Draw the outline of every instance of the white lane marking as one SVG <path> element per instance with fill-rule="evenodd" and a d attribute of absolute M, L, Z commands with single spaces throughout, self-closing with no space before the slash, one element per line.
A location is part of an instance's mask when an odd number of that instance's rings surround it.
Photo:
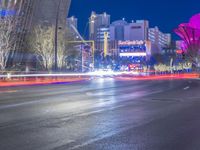
<path fill-rule="evenodd" d="M 15 93 L 20 91 L 18 90 L 0 90 L 0 94 L 9 93 Z"/>
<path fill-rule="evenodd" d="M 82 149 L 83 147 L 91 144 L 106 138 L 109 137 L 113 136 L 114 135 L 119 134 L 130 129 L 131 129 L 131 127 L 127 128 L 123 127 L 122 129 L 118 129 L 118 131 L 113 131 L 107 132 L 102 135 L 98 136 L 100 137 L 95 137 L 91 139 L 90 139 L 87 141 L 77 145 L 73 146 L 70 148 L 67 149 L 71 150 L 78 149 Z"/>
<path fill-rule="evenodd" d="M 15 104 L 11 104 L 5 105 L 0 106 L 0 110 L 14 107 L 18 107 L 26 105 L 38 103 L 38 101 L 31 101 L 27 102 L 23 102 Z"/>
<path fill-rule="evenodd" d="M 119 96 L 115 95 L 109 95 L 112 96 L 117 96 L 117 98 L 118 100 L 114 102 L 119 102 L 123 100 L 121 99 L 127 98 L 131 98 L 129 97 L 134 98 L 143 97 L 145 96 L 154 94 L 159 93 L 165 91 L 163 90 L 157 90 L 155 91 L 142 92 L 140 91 L 141 92 L 136 92 L 127 94 L 119 95 L 121 96 L 117 95 Z M 33 100 L 35 101 L 22 102 L 14 104 L 9 104 L 0 106 L 0 110 L 14 107 L 19 107 L 32 104 L 41 103 L 41 100 Z M 91 93 L 93 92 L 86 92 L 86 95 L 90 96 L 90 94 L 94 95 Z M 43 100 L 42 101 L 42 102 L 46 102 L 47 101 L 45 100 L 49 101 L 48 100 L 49 99 Z M 100 93 L 103 95 L 100 96 L 104 96 L 103 94 L 105 94 L 105 92 Z M 97 96 L 96 93 L 95 95 Z M 105 104 L 106 106 L 106 103 Z"/>
<path fill-rule="evenodd" d="M 191 87 L 188 86 L 183 89 L 186 90 L 187 90 Z"/>
<path fill-rule="evenodd" d="M 145 93 L 143 92 L 139 93 L 139 92 L 127 94 L 118 95 L 114 95 L 117 97 L 115 99 L 114 97 L 114 101 L 112 96 L 112 98 L 102 99 L 103 102 L 95 103 L 97 104 L 93 107 L 111 106 L 109 105 L 112 105 L 114 103 L 118 103 L 124 101 L 124 99 L 127 99 L 127 102 L 133 100 L 133 98 L 138 98 L 143 97 L 154 94 L 163 92 L 165 90 L 158 90 L 154 91 L 150 91 Z M 108 108 L 104 108 L 96 111 L 97 110 L 93 111 L 87 112 L 79 114 L 78 116 L 82 116 L 81 117 L 90 115 L 103 112 L 109 110 L 111 110 L 123 107 L 126 105 L 119 105 L 117 106 L 116 106 Z M 103 103 L 100 105 L 98 104 Z"/>

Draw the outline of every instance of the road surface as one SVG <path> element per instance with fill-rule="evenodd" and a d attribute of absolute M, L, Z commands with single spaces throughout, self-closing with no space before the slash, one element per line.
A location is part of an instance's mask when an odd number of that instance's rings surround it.
<path fill-rule="evenodd" d="M 27 86 L 0 88 L 0 150 L 84 150 L 199 150 L 200 146 L 200 81 L 196 80 L 176 80 L 122 81 L 111 78 L 100 78 L 89 81 L 71 84 L 59 84 L 36 86 Z"/>

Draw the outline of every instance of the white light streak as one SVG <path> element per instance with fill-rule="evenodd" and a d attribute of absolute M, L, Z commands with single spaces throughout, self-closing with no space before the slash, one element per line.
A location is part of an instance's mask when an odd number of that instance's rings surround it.
<path fill-rule="evenodd" d="M 111 70 L 105 70 L 107 71 L 101 70 L 92 72 L 84 73 L 67 73 L 51 74 L 53 73 L 45 74 L 11 74 L 11 73 L 4 75 L 0 75 L 0 78 L 26 78 L 31 77 L 29 78 L 34 77 L 32 78 L 37 77 L 80 77 L 87 76 L 85 77 L 92 76 L 113 76 L 118 75 L 129 74 L 133 74 L 135 75 L 139 73 L 137 72 L 127 72 L 129 71 L 125 72 L 126 71 L 120 72 L 115 72 Z"/>
<path fill-rule="evenodd" d="M 146 56 L 148 55 L 144 52 L 137 52 L 133 53 L 120 53 L 121 58 L 123 56 L 129 57 L 127 56 Z"/>

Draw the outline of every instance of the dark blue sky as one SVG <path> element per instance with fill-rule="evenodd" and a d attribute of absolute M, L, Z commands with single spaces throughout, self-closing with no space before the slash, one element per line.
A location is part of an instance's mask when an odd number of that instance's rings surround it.
<path fill-rule="evenodd" d="M 178 26 L 182 22 L 187 22 L 191 16 L 197 13 L 200 13 L 200 0 L 72 0 L 72 4 L 70 10 L 70 16 L 72 15 L 76 16 L 79 20 L 79 30 L 82 34 L 87 23 L 89 17 L 92 11 L 96 11 L 97 13 L 108 12 L 111 16 L 111 21 L 117 20 L 125 17 L 127 21 L 142 19 L 146 19 L 150 21 L 150 27 L 158 26 L 162 32 L 168 32 L 172 33 L 174 28 Z"/>

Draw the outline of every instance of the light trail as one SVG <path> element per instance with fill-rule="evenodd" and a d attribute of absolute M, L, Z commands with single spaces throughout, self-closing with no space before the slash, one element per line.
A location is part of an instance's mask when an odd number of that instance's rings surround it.
<path fill-rule="evenodd" d="M 65 74 L 9 74 L 9 73 L 6 75 L 0 75 L 0 78 L 14 78 L 29 77 L 62 77 L 77 76 L 87 76 L 87 74 L 83 73 L 79 73 Z"/>
<path fill-rule="evenodd" d="M 139 75 L 139 73 L 137 72 L 122 72 L 106 71 L 94 71 L 96 72 L 82 73 L 66 73 L 50 74 L 52 73 L 46 74 L 13 74 L 9 73 L 5 75 L 0 75 L 0 78 L 16 78 L 31 77 L 67 77 L 76 76 L 74 77 L 83 76 L 97 76 L 112 75 L 121 75 L 126 74 Z"/>
<path fill-rule="evenodd" d="M 98 76 L 112 76 L 129 75 L 133 77 L 138 77 L 138 76 L 142 78 L 142 77 L 147 78 L 147 77 L 160 78 L 177 78 L 181 77 L 180 78 L 184 77 L 188 78 L 195 77 L 199 77 L 199 74 L 195 73 L 179 74 L 173 74 L 155 75 L 149 75 L 149 73 L 143 72 L 116 72 L 109 70 L 111 71 L 101 71 L 101 70 L 99 71 L 92 72 L 86 73 L 64 73 L 50 74 L 52 73 L 46 74 L 13 74 L 9 73 L 5 75 L 0 75 L 0 78 L 9 78 L 7 79 L 16 78 L 33 77 L 78 77 Z"/>
<path fill-rule="evenodd" d="M 16 86 L 33 85 L 43 85 L 59 83 L 70 83 L 84 81 L 93 79 L 94 80 L 95 80 L 97 76 L 98 80 L 99 78 L 103 80 L 107 77 L 118 80 L 123 81 L 128 80 L 126 81 L 146 80 L 169 80 L 190 79 L 198 79 L 200 78 L 199 74 L 195 73 L 185 74 L 175 74 L 155 75 L 149 75 L 148 73 L 132 72 L 114 72 L 110 70 L 106 71 L 100 70 L 98 71 L 86 73 L 73 73 L 67 74 L 65 73 L 53 74 L 12 74 L 8 73 L 7 75 L 0 75 L 0 87 Z"/>

